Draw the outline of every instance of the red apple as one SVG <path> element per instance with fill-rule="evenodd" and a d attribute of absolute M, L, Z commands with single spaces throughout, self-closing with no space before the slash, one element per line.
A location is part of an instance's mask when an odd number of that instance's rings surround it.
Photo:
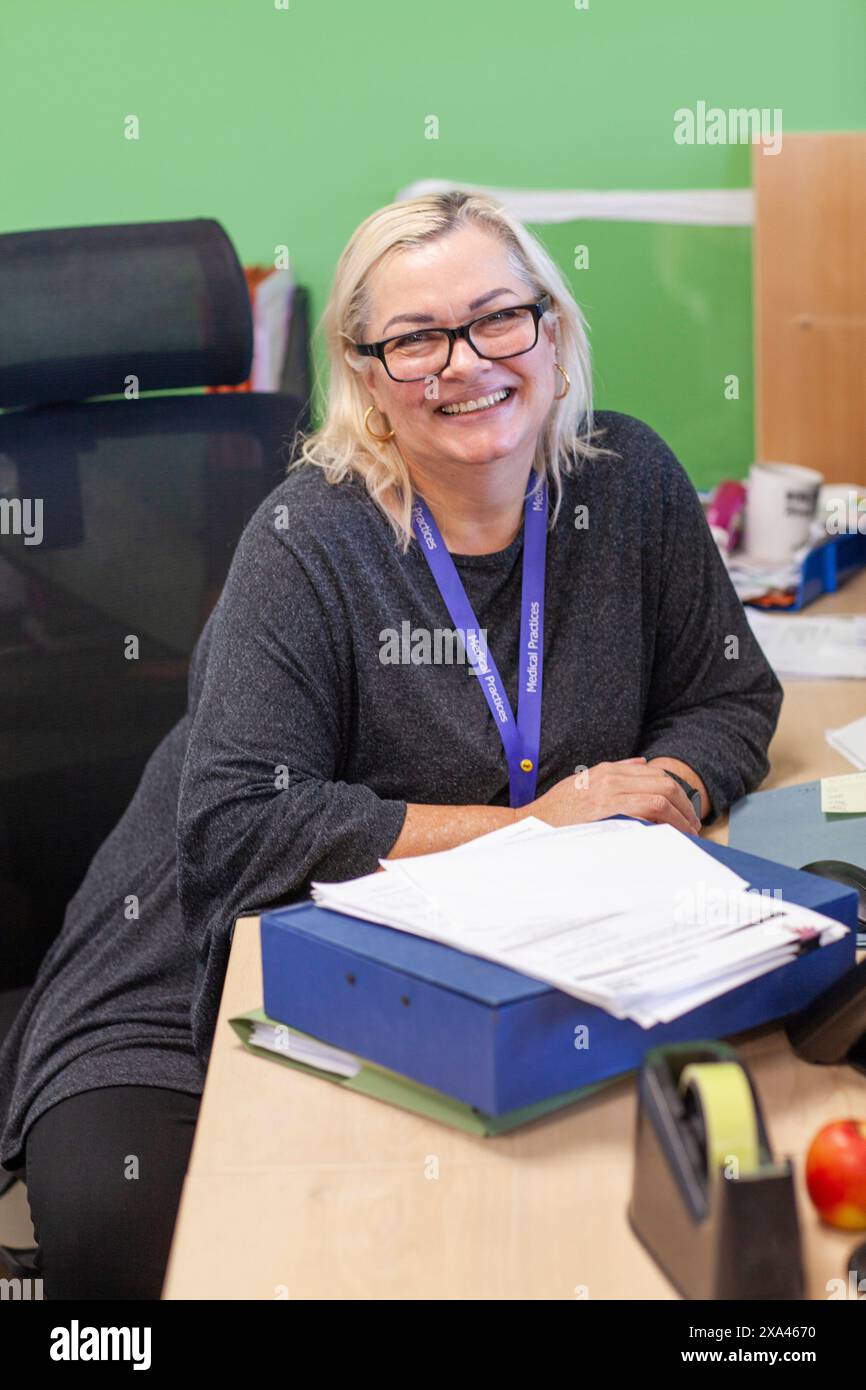
<path fill-rule="evenodd" d="M 813 1139 L 806 1158 L 806 1180 L 810 1198 L 823 1220 L 833 1226 L 844 1229 L 866 1229 L 866 1121 L 850 1119 L 833 1122 L 824 1126 Z"/>

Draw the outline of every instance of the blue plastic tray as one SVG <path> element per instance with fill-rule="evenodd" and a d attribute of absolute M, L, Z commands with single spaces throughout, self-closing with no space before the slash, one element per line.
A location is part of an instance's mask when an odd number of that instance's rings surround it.
<path fill-rule="evenodd" d="M 765 611 L 777 609 L 787 612 L 799 611 L 825 593 L 833 593 L 860 569 L 866 567 L 866 535 L 858 532 L 848 532 L 828 539 L 808 553 L 803 564 L 794 604 L 754 604 Z"/>

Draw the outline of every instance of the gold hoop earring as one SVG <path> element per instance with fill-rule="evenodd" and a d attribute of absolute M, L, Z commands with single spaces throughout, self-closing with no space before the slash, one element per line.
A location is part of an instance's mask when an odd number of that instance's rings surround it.
<path fill-rule="evenodd" d="M 554 365 L 555 370 L 559 372 L 564 382 L 564 390 L 559 393 L 554 395 L 554 400 L 561 400 L 568 394 L 571 386 L 570 378 L 567 372 L 559 363 L 555 362 Z"/>
<path fill-rule="evenodd" d="M 365 429 L 370 436 L 379 443 L 383 443 L 387 442 L 394 437 L 396 432 L 392 429 L 386 434 L 382 435 L 378 434 L 371 429 L 369 423 L 369 417 L 376 408 L 375 403 L 366 410 L 364 418 L 364 425 Z"/>

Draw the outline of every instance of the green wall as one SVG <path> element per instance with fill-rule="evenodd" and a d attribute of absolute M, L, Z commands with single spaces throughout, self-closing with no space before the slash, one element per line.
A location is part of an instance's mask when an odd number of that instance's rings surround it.
<path fill-rule="evenodd" d="M 785 131 L 866 127 L 866 3 L 856 0 L 589 0 L 589 10 L 576 10 L 572 0 L 442 0 L 430 5 L 393 0 L 291 0 L 283 11 L 270 0 L 92 0 L 47 6 L 2 0 L 0 111 L 2 167 L 0 230 L 210 216 L 222 221 L 245 263 L 270 262 L 275 244 L 288 243 L 296 276 L 310 288 L 316 317 L 323 305 L 334 262 L 355 224 L 411 180 L 433 177 L 536 188 L 667 189 L 742 187 L 749 182 L 747 146 L 678 146 L 673 139 L 673 111 L 697 105 L 782 108 Z M 640 414 L 667 436 L 699 485 L 746 469 L 751 458 L 753 411 L 749 231 L 586 223 L 543 230 L 544 239 L 567 269 L 578 241 L 590 247 L 590 269 L 568 273 L 591 323 L 598 404 Z M 723 399 L 724 376 L 740 376 L 740 400 Z M 140 140 L 124 139 L 123 121 L 131 113 L 140 118 Z M 425 140 L 425 116 L 439 117 L 439 140 Z"/>

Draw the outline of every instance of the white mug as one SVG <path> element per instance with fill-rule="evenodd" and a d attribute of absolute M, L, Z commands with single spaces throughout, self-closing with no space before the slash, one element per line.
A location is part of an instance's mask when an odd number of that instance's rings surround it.
<path fill-rule="evenodd" d="M 781 462 L 763 462 L 753 464 L 749 475 L 745 516 L 744 549 L 749 558 L 772 562 L 782 562 L 789 559 L 806 541 L 817 509 L 819 490 L 824 481 L 823 475 L 817 471 L 800 465 Z"/>

